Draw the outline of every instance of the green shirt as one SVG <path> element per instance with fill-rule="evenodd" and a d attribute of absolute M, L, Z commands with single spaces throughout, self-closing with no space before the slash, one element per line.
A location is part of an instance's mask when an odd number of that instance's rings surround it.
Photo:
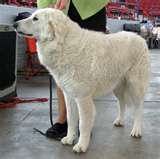
<path fill-rule="evenodd" d="M 91 16 L 95 14 L 105 6 L 110 0 L 72 0 L 73 3 L 75 7 L 79 13 L 82 19 L 86 19 Z M 55 0 L 37 0 L 38 9 L 39 8 L 45 8 L 49 6 L 49 4 L 55 3 L 57 1 Z M 68 6 L 65 11 L 66 13 L 68 9 Z"/>

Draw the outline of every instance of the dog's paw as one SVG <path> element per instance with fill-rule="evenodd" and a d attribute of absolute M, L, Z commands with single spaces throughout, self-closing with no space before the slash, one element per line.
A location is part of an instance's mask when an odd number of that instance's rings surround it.
<path fill-rule="evenodd" d="M 77 143 L 73 148 L 73 152 L 78 153 L 84 152 L 83 153 L 87 151 L 87 146 L 86 146 L 82 144 Z"/>
<path fill-rule="evenodd" d="M 114 126 L 119 127 L 123 127 L 124 126 L 123 122 L 119 119 L 117 119 L 113 122 Z"/>
<path fill-rule="evenodd" d="M 66 137 L 68 136 L 65 137 L 61 139 L 61 143 L 65 145 L 73 145 L 74 141 L 74 137 Z"/>
<path fill-rule="evenodd" d="M 134 127 L 131 132 L 131 136 L 135 138 L 141 138 L 142 134 L 141 132 L 141 128 L 139 127 Z"/>

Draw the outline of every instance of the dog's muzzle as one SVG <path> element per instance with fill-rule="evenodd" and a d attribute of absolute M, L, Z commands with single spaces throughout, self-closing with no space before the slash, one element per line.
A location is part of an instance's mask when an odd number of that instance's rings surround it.
<path fill-rule="evenodd" d="M 22 35 L 25 36 L 31 36 L 32 37 L 34 35 L 26 33 L 25 33 L 21 31 L 18 31 L 18 28 L 19 24 L 17 22 L 13 24 L 13 26 L 17 33 Z"/>

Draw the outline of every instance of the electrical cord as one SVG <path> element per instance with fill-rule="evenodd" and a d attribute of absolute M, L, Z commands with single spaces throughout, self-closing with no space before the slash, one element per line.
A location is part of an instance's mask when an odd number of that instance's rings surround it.
<path fill-rule="evenodd" d="M 52 94 L 53 84 L 53 79 L 51 75 L 49 75 L 49 89 L 50 95 L 49 99 L 50 97 L 49 102 L 49 109 L 50 123 L 53 128 L 53 121 L 52 114 L 53 116 L 52 111 L 52 100 L 53 92 Z M 45 131 L 45 133 L 40 130 L 36 128 L 32 128 L 37 132 L 38 132 L 42 135 L 47 137 L 47 133 Z"/>

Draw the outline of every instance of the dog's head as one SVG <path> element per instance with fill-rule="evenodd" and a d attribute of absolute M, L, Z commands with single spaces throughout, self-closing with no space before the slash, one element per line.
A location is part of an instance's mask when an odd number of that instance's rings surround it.
<path fill-rule="evenodd" d="M 56 9 L 47 8 L 45 9 L 40 9 L 36 11 L 29 17 L 25 19 L 21 20 L 17 22 L 13 25 L 17 32 L 20 34 L 24 36 L 34 37 L 38 40 L 43 41 L 50 41 L 54 40 L 54 38 L 60 34 L 63 36 L 63 31 L 65 34 L 66 27 L 65 25 L 67 17 L 63 14 L 63 12 Z"/>

